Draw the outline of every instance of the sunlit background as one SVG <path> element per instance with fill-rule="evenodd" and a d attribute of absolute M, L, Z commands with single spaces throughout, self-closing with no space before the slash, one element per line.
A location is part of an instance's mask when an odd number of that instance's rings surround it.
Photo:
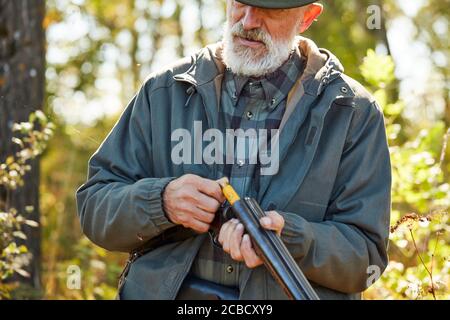
<path fill-rule="evenodd" d="M 46 75 L 50 85 L 58 86 L 66 94 L 59 93 L 52 102 L 53 109 L 69 123 L 91 124 L 101 117 L 120 111 L 133 94 L 137 83 L 141 81 L 151 72 L 183 56 L 192 54 L 206 43 L 219 41 L 225 16 L 224 1 L 206 0 L 170 1 L 151 1 L 147 0 L 119 1 L 52 0 L 47 2 L 49 13 L 47 19 L 48 26 L 47 33 L 48 45 L 47 60 L 49 64 Z M 430 4 L 425 0 L 391 1 L 364 1 L 360 3 L 336 1 L 330 6 L 325 2 L 325 13 L 308 34 L 314 39 L 320 38 L 319 45 L 333 49 L 332 44 L 346 50 L 347 42 L 371 44 L 378 54 L 391 54 L 396 64 L 395 74 L 398 81 L 400 98 L 408 105 L 404 115 L 409 118 L 424 117 L 432 119 L 444 111 L 446 102 L 444 93 L 448 71 L 448 26 L 446 0 Z M 387 12 L 382 13 L 384 18 L 383 35 L 361 29 L 371 12 L 365 10 L 368 6 L 381 4 Z M 329 19 L 333 19 L 342 26 L 336 29 L 330 26 Z M 95 78 L 84 84 L 79 83 L 92 74 L 94 70 Z M 357 67 L 362 58 L 348 61 L 346 65 L 352 64 Z M 66 65 L 71 62 L 80 64 L 71 69 Z M 358 58 L 359 51 L 346 56 Z M 80 89 L 88 85 L 92 90 L 86 92 Z M 65 72 L 58 72 L 62 67 Z"/>
<path fill-rule="evenodd" d="M 46 101 L 44 111 L 55 127 L 55 133 L 41 159 L 40 208 L 42 239 L 42 278 L 40 287 L 32 289 L 19 286 L 11 296 L 50 299 L 113 299 L 116 293 L 117 278 L 126 258 L 125 254 L 110 253 L 94 245 L 81 234 L 75 204 L 75 189 L 85 181 L 88 159 L 105 137 L 124 108 L 150 73 L 183 56 L 192 54 L 205 45 L 220 40 L 225 16 L 225 1 L 211 0 L 47 0 L 44 24 L 46 35 Z M 391 234 L 389 253 L 391 262 L 383 277 L 363 295 L 367 299 L 448 299 L 450 239 L 447 212 L 450 205 L 450 147 L 445 148 L 450 124 L 449 79 L 449 0 L 323 0 L 324 13 L 305 35 L 334 53 L 341 61 L 347 73 L 362 83 L 375 95 L 385 114 L 393 165 L 393 208 L 391 222 L 393 226 L 406 215 L 402 222 Z M 367 10 L 372 4 L 381 9 L 381 28 L 371 30 L 366 23 L 373 12 Z M 69 267 L 75 265 L 81 269 L 81 285 L 79 289 L 68 286 Z"/>

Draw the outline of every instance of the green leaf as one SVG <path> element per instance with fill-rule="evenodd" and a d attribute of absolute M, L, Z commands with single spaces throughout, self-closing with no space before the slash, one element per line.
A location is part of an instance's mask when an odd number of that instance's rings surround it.
<path fill-rule="evenodd" d="M 21 254 L 26 253 L 28 252 L 28 248 L 24 245 L 22 245 L 18 247 L 19 251 Z"/>
<path fill-rule="evenodd" d="M 363 63 L 360 67 L 360 70 L 365 80 L 370 84 L 374 86 L 383 88 L 390 84 L 395 78 L 394 72 L 395 66 L 393 60 L 390 56 L 385 56 L 376 54 L 372 49 L 367 50 L 367 55 L 364 59 Z"/>

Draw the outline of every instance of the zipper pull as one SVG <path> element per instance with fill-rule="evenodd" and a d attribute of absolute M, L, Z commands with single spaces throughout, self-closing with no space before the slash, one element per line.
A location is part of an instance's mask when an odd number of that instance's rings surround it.
<path fill-rule="evenodd" d="M 186 92 L 189 96 L 184 106 L 186 107 L 188 106 L 191 99 L 196 90 L 194 85 L 191 85 L 186 91 Z"/>

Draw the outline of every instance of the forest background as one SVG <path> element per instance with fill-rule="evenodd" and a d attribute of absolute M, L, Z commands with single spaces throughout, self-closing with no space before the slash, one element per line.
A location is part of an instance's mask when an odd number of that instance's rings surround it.
<path fill-rule="evenodd" d="M 204 45 L 220 40 L 225 16 L 225 0 L 21 0 L 0 0 L 0 299 L 114 299 L 116 292 L 117 280 L 126 259 L 126 254 L 112 253 L 94 245 L 81 233 L 75 203 L 75 191 L 86 179 L 88 159 L 98 147 L 148 74 L 179 58 L 193 53 Z M 364 299 L 449 299 L 450 271 L 448 210 L 450 206 L 450 174 L 449 31 L 450 0 L 335 0 L 322 2 L 326 10 L 304 35 L 332 52 L 341 60 L 347 74 L 361 82 L 375 95 L 385 115 L 393 168 L 391 233 L 389 247 L 389 266 L 380 279 L 364 293 Z"/>

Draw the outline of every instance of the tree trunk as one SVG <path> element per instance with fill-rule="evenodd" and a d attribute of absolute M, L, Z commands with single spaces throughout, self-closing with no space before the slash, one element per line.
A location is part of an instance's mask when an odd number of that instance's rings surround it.
<path fill-rule="evenodd" d="M 16 122 L 27 121 L 30 113 L 43 107 L 45 84 L 44 72 L 45 68 L 45 33 L 43 29 L 43 21 L 45 10 L 45 0 L 0 0 L 0 162 L 4 162 L 7 156 L 14 155 L 17 150 L 16 146 L 10 141 L 13 136 L 12 125 Z M 8 195 L 4 189 L 0 191 L 0 202 L 4 202 L 9 197 L 9 206 L 17 209 L 19 213 L 24 215 L 29 219 L 39 222 L 39 162 L 37 160 L 30 163 L 32 167 L 31 171 L 25 176 L 25 185 Z M 24 231 L 27 236 L 26 244 L 33 257 L 30 264 L 26 270 L 31 274 L 29 278 L 19 277 L 15 279 L 29 285 L 38 292 L 41 288 L 40 277 L 40 229 L 25 227 Z M 26 213 L 25 206 L 33 206 L 34 210 L 30 215 Z"/>

